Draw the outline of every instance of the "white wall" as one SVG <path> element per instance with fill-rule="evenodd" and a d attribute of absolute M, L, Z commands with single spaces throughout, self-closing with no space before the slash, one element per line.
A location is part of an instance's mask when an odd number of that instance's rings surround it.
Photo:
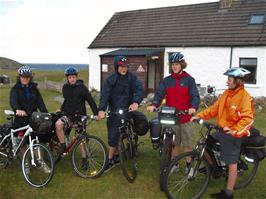
<path fill-rule="evenodd" d="M 165 67 L 165 71 L 164 75 L 167 76 L 168 74 L 169 63 L 168 62 L 168 54 L 172 52 L 178 52 L 178 51 L 182 52 L 187 63 L 188 64 L 186 70 L 190 75 L 194 77 L 197 84 L 201 84 L 201 86 L 213 85 L 216 87 L 217 91 L 226 89 L 226 77 L 222 74 L 229 68 L 230 62 L 230 48 L 220 47 L 191 47 L 189 48 L 166 48 L 165 53 Z"/>
<path fill-rule="evenodd" d="M 100 76 L 101 72 L 100 59 L 100 55 L 109 52 L 116 50 L 118 49 L 116 48 L 109 48 L 107 49 L 89 49 L 89 81 L 88 85 L 89 89 L 91 89 L 93 88 L 97 90 L 100 90 L 100 85 L 101 81 Z"/>
<path fill-rule="evenodd" d="M 266 96 L 266 51 L 266 47 L 238 47 L 233 49 L 233 53 L 232 66 L 234 66 L 238 67 L 239 65 L 239 58 L 257 58 L 257 78 L 256 76 L 257 81 L 256 84 L 245 84 L 246 89 L 248 90 L 251 95 L 255 97 L 262 96 Z"/>
<path fill-rule="evenodd" d="M 230 61 L 231 47 L 189 47 L 187 48 L 166 48 L 165 53 L 165 59 L 164 61 L 165 65 L 164 76 L 167 76 L 169 67 L 168 58 L 168 53 L 181 51 L 182 52 L 188 65 L 186 71 L 190 74 L 195 78 L 197 84 L 201 84 L 201 86 L 214 85 L 219 93 L 227 88 L 226 83 L 227 77 L 222 74 L 230 67 Z M 258 61 L 257 66 L 257 84 L 245 84 L 245 86 L 251 95 L 255 97 L 266 96 L 266 47 L 238 47 L 232 49 L 232 67 L 239 67 L 239 58 L 257 58 Z"/>

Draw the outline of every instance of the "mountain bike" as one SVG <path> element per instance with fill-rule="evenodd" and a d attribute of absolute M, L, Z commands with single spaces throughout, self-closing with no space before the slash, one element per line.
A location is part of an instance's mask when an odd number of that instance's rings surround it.
<path fill-rule="evenodd" d="M 171 161 L 172 157 L 172 150 L 175 146 L 175 139 L 176 133 L 173 129 L 173 126 L 177 125 L 179 116 L 183 114 L 188 114 L 188 110 L 179 111 L 175 109 L 177 108 L 164 106 L 160 109 L 156 109 L 155 111 L 158 112 L 159 123 L 161 124 L 161 130 L 159 138 L 159 144 L 158 144 L 160 156 L 160 188 L 162 192 L 164 189 L 163 185 L 166 171 Z"/>
<path fill-rule="evenodd" d="M 216 102 L 218 98 L 218 95 L 217 95 L 215 86 L 212 86 L 208 85 L 207 88 L 207 93 L 203 98 L 201 101 L 201 105 L 199 105 L 203 108 L 207 108 Z"/>
<path fill-rule="evenodd" d="M 103 141 L 99 138 L 95 136 L 88 133 L 86 128 L 88 120 L 93 121 L 97 119 L 93 116 L 77 115 L 76 114 L 74 123 L 72 127 L 74 130 L 74 135 L 71 141 L 68 133 L 65 133 L 67 149 L 66 147 L 66 155 L 72 151 L 71 160 L 74 170 L 80 177 L 87 178 L 97 178 L 103 173 L 107 163 L 107 150 L 106 146 Z M 53 136 L 49 143 L 49 147 L 53 152 L 56 158 L 55 163 L 58 163 L 62 157 L 60 153 L 60 143 L 55 132 L 55 121 L 59 118 L 61 114 L 57 113 L 52 113 L 55 117 L 53 126 Z"/>
<path fill-rule="evenodd" d="M 29 124 L 25 126 L 15 129 L 12 128 L 15 114 L 13 111 L 5 110 L 5 114 L 7 115 L 7 119 L 12 121 L 9 127 L 6 132 L 0 132 L 0 168 L 6 168 L 13 159 L 19 159 L 21 163 L 23 175 L 26 181 L 32 186 L 38 188 L 46 186 L 50 182 L 52 178 L 54 173 L 54 169 L 53 158 L 51 153 L 47 147 L 39 142 L 38 137 Z M 17 136 L 19 132 L 23 132 L 25 134 L 19 140 Z M 18 154 L 21 150 L 23 153 L 22 161 Z M 25 146 L 27 147 L 25 151 L 21 148 L 25 148 Z"/>
<path fill-rule="evenodd" d="M 228 169 L 226 164 L 221 160 L 220 155 L 220 143 L 215 140 L 211 135 L 212 131 L 223 130 L 218 126 L 208 122 L 201 120 L 194 120 L 203 126 L 200 132 L 201 134 L 201 139 L 197 143 L 193 151 L 180 154 L 174 161 L 172 161 L 166 172 L 164 184 L 164 188 L 167 198 L 199 198 L 203 195 L 207 188 L 210 180 L 211 175 L 215 178 L 223 177 L 227 179 L 228 173 Z M 242 144 L 238 165 L 238 176 L 236 184 L 234 189 L 237 189 L 245 187 L 251 182 L 255 175 L 259 164 L 257 157 L 255 156 L 252 158 L 247 157 L 245 148 Z M 191 160 L 189 167 L 186 161 L 189 157 Z M 207 153 L 212 163 L 210 163 L 206 155 Z M 173 167 L 177 168 L 173 173 Z"/>
<path fill-rule="evenodd" d="M 119 137 L 118 151 L 119 151 L 120 164 L 123 172 L 123 174 L 130 183 L 133 183 L 136 178 L 137 174 L 137 162 L 136 162 L 138 150 L 139 143 L 138 142 L 138 137 L 134 130 L 133 124 L 131 118 L 131 114 L 132 112 L 127 109 L 121 109 L 116 112 L 110 112 L 110 111 L 107 113 L 107 117 L 111 116 L 118 117 L 120 122 L 119 127 L 118 126 L 120 136 Z"/>

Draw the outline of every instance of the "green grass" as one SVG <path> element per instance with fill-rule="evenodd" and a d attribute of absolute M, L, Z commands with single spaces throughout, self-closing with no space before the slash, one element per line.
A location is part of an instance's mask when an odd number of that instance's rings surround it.
<path fill-rule="evenodd" d="M 40 189 L 36 189 L 31 187 L 24 181 L 21 170 L 17 161 L 13 161 L 11 165 L 6 170 L 0 170 L 0 199 L 19 198 L 31 198 L 29 199 L 41 198 L 117 198 L 121 199 L 126 198 L 166 198 L 159 188 L 159 156 L 158 151 L 152 149 L 150 142 L 149 133 L 145 137 L 140 137 L 140 141 L 144 141 L 144 145 L 140 147 L 140 153 L 138 159 L 138 175 L 135 182 L 131 184 L 125 179 L 119 166 L 97 179 L 91 180 L 83 179 L 79 177 L 74 173 L 70 160 L 70 155 L 64 158 L 56 167 L 55 174 L 51 182 L 46 188 Z M 235 198 L 261 199 L 266 197 L 266 160 L 260 163 L 258 172 L 254 180 L 249 187 L 235 192 Z M 106 144 L 107 142 L 106 126 L 105 121 L 93 122 L 88 127 L 88 131 L 92 134 L 96 135 L 103 139 Z M 4 109 L 9 108 L 8 101 L 10 86 L 0 87 L 0 124 L 5 123 L 5 116 L 2 114 Z M 54 111 L 61 105 L 53 100 L 54 96 L 61 95 L 55 92 L 41 90 L 43 97 L 50 112 Z M 218 191 L 225 186 L 225 180 L 221 178 L 216 180 L 211 180 L 208 189 L 202 198 L 209 198 L 210 193 Z M 256 119 L 255 126 L 266 134 L 266 108 L 260 112 L 256 112 Z M 154 113 L 149 113 L 148 116 L 150 118 L 157 115 Z"/>

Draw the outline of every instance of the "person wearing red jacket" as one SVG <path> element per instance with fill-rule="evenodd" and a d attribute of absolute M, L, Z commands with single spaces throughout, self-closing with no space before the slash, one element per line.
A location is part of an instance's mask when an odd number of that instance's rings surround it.
<path fill-rule="evenodd" d="M 239 158 L 240 152 L 240 148 L 244 137 L 249 135 L 249 130 L 254 120 L 253 100 L 249 93 L 245 90 L 244 85 L 244 77 L 250 73 L 249 71 L 243 68 L 231 68 L 223 74 L 228 76 L 227 84 L 228 88 L 219 98 L 213 105 L 206 109 L 200 112 L 194 117 L 191 118 L 191 122 L 192 120 L 202 118 L 200 119 L 208 120 L 212 118 L 217 118 L 217 124 L 224 130 L 214 133 L 212 136 L 221 143 L 221 159 L 228 165 L 229 169 L 227 185 L 226 189 L 222 190 L 218 193 L 211 194 L 212 198 L 222 199 L 233 198 L 233 191 L 237 178 L 237 163 Z"/>
<path fill-rule="evenodd" d="M 186 68 L 187 64 L 182 53 L 178 52 L 174 52 L 169 58 L 169 62 L 171 66 L 172 74 L 164 78 L 160 84 L 156 92 L 151 106 L 147 107 L 148 111 L 152 112 L 161 105 L 162 100 L 165 100 L 165 106 L 174 107 L 179 111 L 188 110 L 189 114 L 183 114 L 179 115 L 179 124 L 173 127 L 176 134 L 175 146 L 172 151 L 172 159 L 178 156 L 179 152 L 180 144 L 184 146 L 185 151 L 188 152 L 192 150 L 193 144 L 193 140 L 195 132 L 190 122 L 191 114 L 195 113 L 198 108 L 200 102 L 200 98 L 194 78 L 189 75 L 184 69 Z M 188 168 L 189 166 L 190 160 L 188 158 L 187 163 Z"/>

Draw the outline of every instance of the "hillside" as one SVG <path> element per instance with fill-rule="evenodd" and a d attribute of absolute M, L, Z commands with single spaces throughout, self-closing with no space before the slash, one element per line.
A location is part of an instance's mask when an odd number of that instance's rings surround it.
<path fill-rule="evenodd" d="M 2 57 L 0 57 L 0 69 L 18 69 L 21 65 L 22 67 L 22 64 L 10 59 Z"/>

